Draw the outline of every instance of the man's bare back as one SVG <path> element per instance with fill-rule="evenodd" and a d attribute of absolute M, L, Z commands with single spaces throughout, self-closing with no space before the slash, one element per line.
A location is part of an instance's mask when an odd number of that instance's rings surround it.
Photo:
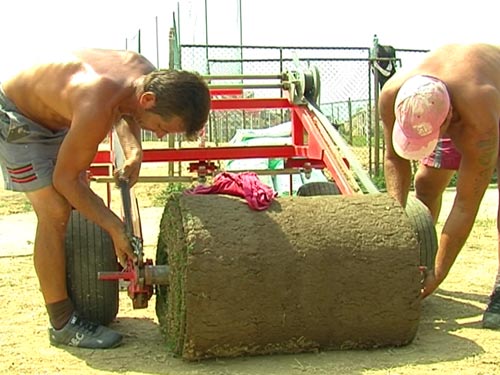
<path fill-rule="evenodd" d="M 74 52 L 60 57 L 60 61 L 38 64 L 15 75 L 1 84 L 6 94 L 26 116 L 52 130 L 70 127 L 75 109 L 87 101 L 92 102 L 92 97 L 100 97 L 99 106 L 115 112 L 119 105 L 135 94 L 135 89 L 132 85 L 135 79 L 152 71 L 156 68 L 141 55 L 127 51 L 115 51 L 93 49 Z"/>
<path fill-rule="evenodd" d="M 469 160 L 475 159 L 483 161 L 487 160 L 486 165 L 479 168 L 484 171 L 482 181 L 478 181 L 480 186 L 476 188 L 477 195 L 482 195 L 482 186 L 487 185 L 488 174 L 492 169 L 496 158 L 492 156 L 498 146 L 498 127 L 500 115 L 500 47 L 483 44 L 471 45 L 448 45 L 429 53 L 419 65 L 409 70 L 402 69 L 388 81 L 381 92 L 379 105 L 382 119 L 386 130 L 386 139 L 388 143 L 388 158 L 398 157 L 393 153 L 391 136 L 395 119 L 394 108 L 395 100 L 401 86 L 411 77 L 418 75 L 435 77 L 446 85 L 451 100 L 452 116 L 443 134 L 450 137 L 459 151 Z M 479 147 L 480 144 L 490 146 L 486 147 Z"/>
<path fill-rule="evenodd" d="M 394 105 L 394 101 L 400 87 L 409 77 L 417 75 L 426 75 L 438 78 L 445 83 L 449 91 L 454 111 L 454 116 L 451 127 L 453 129 L 453 123 L 463 118 L 473 126 L 477 126 L 475 119 L 476 115 L 484 105 L 490 108 L 490 102 L 484 103 L 477 99 L 482 96 L 491 97 L 493 101 L 500 96 L 500 47 L 486 44 L 474 44 L 470 45 L 448 45 L 440 48 L 428 54 L 424 60 L 417 66 L 409 70 L 402 69 L 384 85 L 381 101 L 381 109 L 390 112 Z M 500 111 L 500 103 L 496 109 Z"/>

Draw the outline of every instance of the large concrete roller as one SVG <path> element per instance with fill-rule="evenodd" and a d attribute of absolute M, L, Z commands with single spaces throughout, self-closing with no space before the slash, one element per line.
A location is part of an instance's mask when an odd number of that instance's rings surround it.
<path fill-rule="evenodd" d="M 220 195 L 173 195 L 167 201 L 161 224 L 156 264 L 169 264 L 169 285 L 158 286 L 157 314 L 171 350 L 188 360 L 215 357 L 277 353 L 292 353 L 322 349 L 348 349 L 406 345 L 414 339 L 420 318 L 420 297 L 419 246 L 415 231 L 403 209 L 385 193 L 368 195 L 293 197 L 279 198 L 265 211 L 253 211 L 239 198 Z"/>

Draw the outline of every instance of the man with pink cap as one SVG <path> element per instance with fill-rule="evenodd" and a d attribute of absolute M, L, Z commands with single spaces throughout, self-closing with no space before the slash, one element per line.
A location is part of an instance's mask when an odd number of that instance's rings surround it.
<path fill-rule="evenodd" d="M 434 268 L 426 270 L 421 296 L 426 297 L 434 291 L 446 277 L 470 233 L 485 191 L 491 181 L 494 170 L 500 166 L 499 150 L 500 100 L 500 47 L 485 44 L 445 45 L 430 53 L 414 68 L 397 72 L 384 86 L 379 99 L 380 114 L 383 122 L 386 146 L 385 161 L 385 177 L 388 192 L 405 207 L 412 179 L 411 160 L 420 160 L 414 183 L 416 195 L 429 209 L 435 222 L 439 215 L 443 191 L 448 185 L 454 173 L 458 171 L 455 201 L 441 233 Z M 500 329 L 500 263 L 489 303 L 483 316 L 483 327 Z M 499 236 L 499 263 L 500 259 L 500 210 L 497 225 Z"/>

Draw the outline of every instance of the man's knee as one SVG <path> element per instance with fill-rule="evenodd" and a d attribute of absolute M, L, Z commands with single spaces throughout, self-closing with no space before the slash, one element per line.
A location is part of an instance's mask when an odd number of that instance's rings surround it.
<path fill-rule="evenodd" d="M 417 198 L 426 200 L 434 200 L 442 194 L 442 190 L 436 186 L 430 177 L 416 174 L 414 182 L 415 191 Z"/>
<path fill-rule="evenodd" d="M 32 192 L 26 193 L 40 222 L 45 220 L 53 222 L 55 221 L 65 223 L 67 222 L 71 209 L 71 207 L 66 199 L 62 196 L 51 186 Z"/>
<path fill-rule="evenodd" d="M 420 166 L 415 175 L 414 183 L 416 194 L 419 196 L 426 197 L 430 199 L 435 198 L 440 196 L 448 185 L 453 175 L 454 171 L 450 170 L 432 168 L 424 166 Z"/>

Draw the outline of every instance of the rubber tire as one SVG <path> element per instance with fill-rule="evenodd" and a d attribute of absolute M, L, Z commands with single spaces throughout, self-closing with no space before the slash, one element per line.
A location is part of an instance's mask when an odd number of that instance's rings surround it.
<path fill-rule="evenodd" d="M 337 185 L 333 182 L 317 181 L 319 182 L 314 182 L 306 183 L 300 187 L 297 191 L 297 196 L 307 196 L 330 195 L 339 195 L 340 191 Z"/>
<path fill-rule="evenodd" d="M 434 223 L 429 210 L 421 201 L 414 197 L 409 196 L 407 200 L 406 211 L 412 225 L 416 232 L 418 241 L 420 245 L 420 265 L 428 268 L 429 269 L 433 269 L 438 246 L 438 241 Z"/>
<path fill-rule="evenodd" d="M 111 238 L 107 232 L 97 225 L 87 219 L 74 209 L 71 214 L 67 229 L 65 241 L 66 261 L 66 269 L 68 292 L 78 313 L 83 317 L 94 322 L 104 325 L 111 323 L 117 316 L 119 304 L 119 286 L 118 281 L 98 281 L 98 272 L 105 271 L 118 271 L 118 264 Z"/>

